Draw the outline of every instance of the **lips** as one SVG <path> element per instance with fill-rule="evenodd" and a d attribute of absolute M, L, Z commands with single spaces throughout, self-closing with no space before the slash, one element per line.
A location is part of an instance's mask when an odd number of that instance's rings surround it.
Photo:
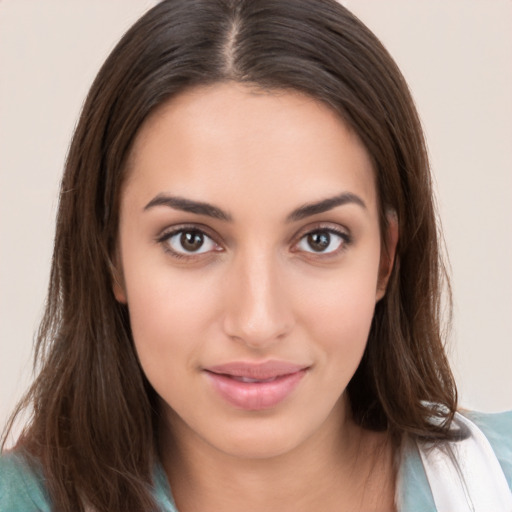
<path fill-rule="evenodd" d="M 261 410 L 275 407 L 291 395 L 307 372 L 308 367 L 281 361 L 268 361 L 260 364 L 240 362 L 234 362 L 205 368 L 204 371 L 214 390 L 226 401 L 237 408 L 248 410 Z"/>

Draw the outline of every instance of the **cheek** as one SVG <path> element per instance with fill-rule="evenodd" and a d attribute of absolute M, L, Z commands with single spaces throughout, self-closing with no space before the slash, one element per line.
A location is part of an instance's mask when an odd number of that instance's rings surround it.
<path fill-rule="evenodd" d="M 143 369 L 150 381 L 160 376 L 168 379 L 182 370 L 189 370 L 197 361 L 197 354 L 201 353 L 215 318 L 214 305 L 219 302 L 214 300 L 212 287 L 208 285 L 208 280 L 193 278 L 189 274 L 155 265 L 142 270 L 138 267 L 131 273 L 129 264 L 125 266 L 127 293 L 131 327 L 136 350 Z"/>
<path fill-rule="evenodd" d="M 328 357 L 340 358 L 348 364 L 354 358 L 359 359 L 365 348 L 374 312 L 375 303 L 373 295 L 364 296 L 345 293 L 341 291 L 333 295 L 328 303 L 317 302 L 314 307 L 309 324 L 313 333 L 313 337 L 322 348 Z"/>
<path fill-rule="evenodd" d="M 341 269 L 322 279 L 311 279 L 308 287 L 302 289 L 300 304 L 297 309 L 301 312 L 299 322 L 306 326 L 312 338 L 321 349 L 327 363 L 329 358 L 346 367 L 357 366 L 365 348 L 375 309 L 378 268 L 378 261 L 374 257 L 371 261 L 365 262 L 360 261 L 358 265 L 352 265 L 345 270 Z"/>

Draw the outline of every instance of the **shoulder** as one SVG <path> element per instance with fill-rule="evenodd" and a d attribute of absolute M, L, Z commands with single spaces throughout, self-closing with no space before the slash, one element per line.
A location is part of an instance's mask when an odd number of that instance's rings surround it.
<path fill-rule="evenodd" d="M 512 411 L 497 413 L 484 413 L 472 411 L 463 411 L 460 413 L 475 424 L 483 433 L 489 442 L 501 466 L 507 480 L 509 486 L 512 490 Z"/>
<path fill-rule="evenodd" d="M 40 472 L 21 454 L 17 452 L 8 452 L 0 455 L 0 510 L 14 512 L 50 512 L 49 498 L 44 487 L 44 480 Z"/>
<path fill-rule="evenodd" d="M 0 512 L 51 512 L 52 508 L 45 485 L 45 481 L 37 462 L 16 451 L 0 454 Z M 167 480 L 162 466 L 158 462 L 154 475 L 155 484 L 154 495 L 161 511 L 172 512 L 177 512 Z"/>
<path fill-rule="evenodd" d="M 403 442 L 398 473 L 396 499 L 399 511 L 404 512 L 419 510 L 423 512 L 433 512 L 437 510 L 432 492 L 432 484 L 428 479 L 419 449 L 421 443 L 407 436 Z M 508 412 L 491 414 L 462 410 L 460 414 L 476 425 L 488 441 L 496 456 L 510 488 L 512 488 L 512 411 Z M 458 444 L 454 441 L 454 445 Z"/>

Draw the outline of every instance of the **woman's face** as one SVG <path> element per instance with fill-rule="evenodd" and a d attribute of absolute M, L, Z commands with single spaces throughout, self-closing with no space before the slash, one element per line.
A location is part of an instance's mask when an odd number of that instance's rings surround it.
<path fill-rule="evenodd" d="M 345 390 L 359 363 L 366 345 L 375 305 L 384 292 L 389 259 L 382 256 L 375 182 L 370 157 L 357 138 L 329 108 L 296 92 L 269 93 L 235 84 L 219 84 L 187 91 L 158 110 L 141 129 L 134 146 L 121 199 L 118 257 L 119 278 L 115 288 L 116 299 L 128 305 L 134 344 L 144 372 L 161 399 L 169 427 L 178 440 L 204 441 L 209 447 L 236 456 L 261 458 L 285 453 L 318 436 L 338 431 L 345 417 Z"/>

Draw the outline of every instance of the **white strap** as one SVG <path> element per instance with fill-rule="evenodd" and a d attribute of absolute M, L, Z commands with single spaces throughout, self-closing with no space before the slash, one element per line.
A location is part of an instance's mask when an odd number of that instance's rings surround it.
<path fill-rule="evenodd" d="M 512 512 L 512 494 L 500 465 L 486 437 L 476 425 L 456 412 L 455 422 L 467 428 L 471 434 L 468 438 L 461 441 L 447 443 L 433 448 L 418 441 L 418 447 L 438 512 Z"/>

